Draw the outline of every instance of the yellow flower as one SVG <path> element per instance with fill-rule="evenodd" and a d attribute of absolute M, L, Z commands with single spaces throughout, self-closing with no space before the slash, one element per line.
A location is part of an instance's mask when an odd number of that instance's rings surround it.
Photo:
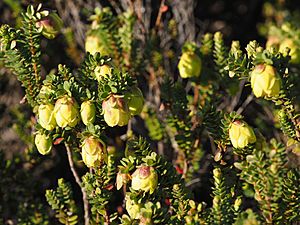
<path fill-rule="evenodd" d="M 271 97 L 279 95 L 281 85 L 281 81 L 277 73 L 275 68 L 273 66 L 269 65 L 260 64 L 255 67 L 255 68 L 251 73 L 251 85 L 253 92 L 256 97 L 265 97 L 263 96 Z"/>
<path fill-rule="evenodd" d="M 289 54 L 291 57 L 291 63 L 296 63 L 294 64 L 300 63 L 300 52 L 297 45 L 293 40 L 288 38 L 289 39 L 286 39 L 282 42 L 281 43 L 279 47 L 279 52 L 284 53 L 286 48 L 289 48 L 290 50 Z"/>
<path fill-rule="evenodd" d="M 103 111 L 104 115 L 104 119 L 108 126 L 112 127 L 117 126 L 115 125 L 122 126 L 127 125 L 130 118 L 130 113 L 127 105 L 123 97 L 114 95 L 111 95 L 107 100 L 103 101 L 102 106 Z"/>
<path fill-rule="evenodd" d="M 143 205 L 135 203 L 133 200 L 132 201 L 128 195 L 126 195 L 125 200 L 126 200 L 125 207 L 131 219 L 139 219 L 140 215 L 140 213 L 142 206 Z"/>
<path fill-rule="evenodd" d="M 68 126 L 73 127 L 75 127 L 79 121 L 80 119 L 79 113 L 78 106 L 77 102 L 72 98 L 68 96 L 64 96 L 60 98 L 56 101 L 56 102 L 54 110 L 55 112 L 55 118 L 58 125 L 60 127 L 64 128 Z"/>
<path fill-rule="evenodd" d="M 81 113 L 81 118 L 84 124 L 86 125 L 90 123 L 94 123 L 95 119 L 96 108 L 94 104 L 90 101 L 85 101 L 81 104 L 80 115 Z"/>
<path fill-rule="evenodd" d="M 95 53 L 100 52 L 102 56 L 103 55 L 107 55 L 107 53 L 105 49 L 102 45 L 99 38 L 97 36 L 93 35 L 88 35 L 90 36 L 87 36 L 85 44 L 85 48 L 86 52 L 90 52 L 90 54 L 94 55 Z"/>
<path fill-rule="evenodd" d="M 95 75 L 97 80 L 99 81 L 101 80 L 103 76 L 107 75 L 111 76 L 111 69 L 112 71 L 111 67 L 105 64 L 101 66 L 96 66 L 95 71 L 94 69 Z"/>
<path fill-rule="evenodd" d="M 54 129 L 56 126 L 57 125 L 54 114 L 54 106 L 51 104 L 43 104 L 38 107 L 38 121 L 41 126 L 45 129 L 50 131 Z"/>
<path fill-rule="evenodd" d="M 271 49 L 271 47 L 272 47 L 278 50 L 278 47 L 280 43 L 280 39 L 276 36 L 269 36 L 267 41 L 266 44 L 266 49 Z"/>
<path fill-rule="evenodd" d="M 44 155 L 49 154 L 52 148 L 52 141 L 50 137 L 48 137 L 44 134 L 38 133 L 37 135 L 36 133 L 35 140 L 35 144 L 40 154 Z"/>
<path fill-rule="evenodd" d="M 120 190 L 124 184 L 126 184 L 131 178 L 129 174 L 125 173 L 118 172 L 116 180 L 117 190 Z"/>
<path fill-rule="evenodd" d="M 152 194 L 156 188 L 158 183 L 158 177 L 157 173 L 153 167 L 143 165 L 136 169 L 136 170 L 132 175 L 132 188 L 135 190 L 142 190 L 146 192 L 150 191 L 150 194 Z"/>
<path fill-rule="evenodd" d="M 178 64 L 179 73 L 182 78 L 197 77 L 200 75 L 201 70 L 202 66 L 202 62 L 199 56 L 192 52 L 184 52 L 182 55 Z"/>
<path fill-rule="evenodd" d="M 63 23 L 61 19 L 57 14 L 52 12 L 46 17 L 42 19 L 36 23 L 36 26 L 42 34 L 42 35 L 48 39 L 53 39 L 57 36 L 63 25 Z"/>
<path fill-rule="evenodd" d="M 106 146 L 103 141 L 93 136 L 90 136 L 83 141 L 82 148 L 82 158 L 87 167 L 95 167 L 101 165 L 103 161 L 107 161 L 107 153 Z"/>
<path fill-rule="evenodd" d="M 130 91 L 125 94 L 125 98 L 127 102 L 131 115 L 139 115 L 141 112 L 143 108 L 144 104 L 144 100 L 143 95 L 141 91 L 138 87 L 134 86 L 130 89 Z"/>
<path fill-rule="evenodd" d="M 253 130 L 246 122 L 237 120 L 230 124 L 229 129 L 229 137 L 232 144 L 235 148 L 243 148 L 247 146 L 248 144 L 257 142 L 256 141 L 256 137 Z"/>

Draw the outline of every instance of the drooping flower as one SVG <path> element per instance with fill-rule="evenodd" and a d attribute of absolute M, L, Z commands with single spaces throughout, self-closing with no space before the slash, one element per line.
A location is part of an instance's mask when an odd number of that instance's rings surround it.
<path fill-rule="evenodd" d="M 81 151 L 83 161 L 86 165 L 88 167 L 95 167 L 100 165 L 105 161 L 107 161 L 107 153 L 106 146 L 102 140 L 93 136 L 90 136 L 83 141 L 82 146 L 82 153 Z"/>
<path fill-rule="evenodd" d="M 144 100 L 143 95 L 141 91 L 138 87 L 134 86 L 125 94 L 125 98 L 127 102 L 128 107 L 132 116 L 137 115 L 139 115 L 142 111 L 144 104 Z"/>
<path fill-rule="evenodd" d="M 152 167 L 144 165 L 143 165 L 136 169 L 136 170 L 132 175 L 132 185 L 131 187 L 135 190 L 142 190 L 146 192 L 150 192 L 150 194 L 152 194 L 156 188 L 158 183 L 158 176 L 156 170 Z"/>
<path fill-rule="evenodd" d="M 117 175 L 117 176 L 116 180 L 117 190 L 120 190 L 124 184 L 125 185 L 131 178 L 130 175 L 126 173 L 122 173 L 120 170 Z"/>
<path fill-rule="evenodd" d="M 107 75 L 111 76 L 112 72 L 111 73 L 112 68 L 108 65 L 104 64 L 105 65 L 97 66 L 96 65 L 95 71 L 94 69 L 95 75 L 97 80 L 99 81 L 101 80 L 103 76 Z"/>
<path fill-rule="evenodd" d="M 293 39 L 288 38 L 284 40 L 280 43 L 279 50 L 279 52 L 284 53 L 286 48 L 289 48 L 290 50 L 289 54 L 291 57 L 291 63 L 298 64 L 300 61 L 300 53 L 298 45 L 297 45 Z"/>
<path fill-rule="evenodd" d="M 48 103 L 49 104 L 43 104 L 38 107 L 38 121 L 41 126 L 45 129 L 50 131 L 54 129 L 56 126 L 57 125 L 54 114 L 54 107 L 52 104 Z"/>
<path fill-rule="evenodd" d="M 78 105 L 74 98 L 72 98 L 68 96 L 63 96 L 56 101 L 54 110 L 55 112 L 55 118 L 58 125 L 60 127 L 64 128 L 68 126 L 71 127 L 75 127 L 80 120 L 79 109 Z"/>
<path fill-rule="evenodd" d="M 90 123 L 94 123 L 96 114 L 96 108 L 94 104 L 90 101 L 84 101 L 81 105 L 80 113 L 82 121 L 85 125 L 88 125 Z"/>
<path fill-rule="evenodd" d="M 200 76 L 202 66 L 202 62 L 201 59 L 196 53 L 192 52 L 184 52 L 182 55 L 178 64 L 179 73 L 182 78 L 185 78 L 196 77 Z"/>
<path fill-rule="evenodd" d="M 60 17 L 55 12 L 51 12 L 49 15 L 43 18 L 36 23 L 36 26 L 42 34 L 42 35 L 48 39 L 54 39 L 58 34 L 62 28 L 63 24 L 63 23 Z"/>
<path fill-rule="evenodd" d="M 257 142 L 256 141 L 256 137 L 252 128 L 245 122 L 240 120 L 237 120 L 230 124 L 229 129 L 229 137 L 232 144 L 235 148 L 245 148 L 248 144 Z"/>
<path fill-rule="evenodd" d="M 129 195 L 126 195 L 125 199 L 126 203 L 125 202 L 125 207 L 131 219 L 139 219 L 140 215 L 140 210 L 141 212 L 142 205 L 135 202 L 131 199 L 130 199 Z"/>
<path fill-rule="evenodd" d="M 88 35 L 86 38 L 85 44 L 85 48 L 86 52 L 91 52 L 89 53 L 93 55 L 98 52 L 102 54 L 100 55 L 106 55 L 107 53 L 100 40 L 96 35 Z"/>
<path fill-rule="evenodd" d="M 269 97 L 273 97 L 279 95 L 280 90 L 281 86 L 281 81 L 274 67 L 270 65 L 260 64 L 261 65 L 257 65 L 251 73 L 251 85 L 253 92 L 256 97 L 263 97 L 265 96 Z"/>
<path fill-rule="evenodd" d="M 48 136 L 46 134 L 38 133 L 35 137 L 35 144 L 40 154 L 45 155 L 50 153 L 52 148 L 52 139 Z"/>
<path fill-rule="evenodd" d="M 103 111 L 104 115 L 104 119 L 108 126 L 112 127 L 117 126 L 115 125 L 122 126 L 127 125 L 130 118 L 130 113 L 126 102 L 122 96 L 113 95 L 108 98 L 108 99 L 103 101 L 102 106 Z"/>

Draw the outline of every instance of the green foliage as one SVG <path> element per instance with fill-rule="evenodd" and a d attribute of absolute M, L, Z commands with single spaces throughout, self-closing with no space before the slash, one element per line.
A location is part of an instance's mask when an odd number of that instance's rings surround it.
<path fill-rule="evenodd" d="M 6 66 L 12 69 L 22 83 L 25 88 L 26 92 L 26 98 L 31 106 L 34 107 L 37 95 L 39 91 L 41 85 L 40 66 L 40 58 L 41 54 L 40 49 L 40 34 L 35 24 L 39 20 L 44 17 L 46 11 L 40 11 L 41 5 L 35 11 L 32 5 L 27 8 L 27 12 L 23 13 L 23 25 L 21 29 L 17 30 L 6 25 L 1 26 L 0 34 L 2 55 L 1 57 L 3 60 Z"/>
<path fill-rule="evenodd" d="M 77 224 L 78 222 L 77 208 L 73 199 L 73 195 L 70 184 L 66 183 L 62 178 L 58 180 L 58 186 L 56 190 L 52 190 L 52 189 L 46 191 L 46 198 L 48 202 L 51 207 L 56 213 L 56 217 L 58 218 L 59 222 L 63 224 L 70 225 Z"/>
<path fill-rule="evenodd" d="M 293 217 L 284 216 L 284 212 L 288 212 L 287 208 L 294 204 L 297 205 L 298 196 L 295 196 L 289 200 L 291 204 L 286 205 L 284 201 L 282 201 L 284 197 L 287 193 L 296 192 L 298 188 L 295 182 L 292 187 L 284 188 L 291 183 L 285 183 L 287 182 L 291 182 L 292 177 L 296 177 L 299 176 L 299 171 L 295 170 L 290 170 L 286 168 L 286 154 L 285 147 L 273 140 L 268 146 L 264 146 L 262 150 L 254 149 L 253 153 L 247 156 L 244 162 L 234 164 L 238 169 L 242 170 L 241 174 L 241 178 L 253 186 L 255 193 L 254 197 L 258 202 L 264 218 L 268 223 L 280 224 L 293 221 L 297 221 L 297 219 Z M 283 178 L 290 176 L 288 180 Z"/>
<path fill-rule="evenodd" d="M 20 123 L 14 127 L 20 134 L 24 128 L 31 134 L 43 134 L 53 140 L 52 145 L 58 145 L 49 158 L 59 156 L 61 142 L 65 144 L 72 173 L 83 195 L 73 196 L 73 185 L 59 178 L 57 188 L 46 190 L 46 198 L 59 222 L 63 224 L 213 224 L 291 224 L 300 221 L 298 210 L 300 206 L 299 184 L 300 172 L 297 164 L 293 165 L 287 158 L 289 150 L 297 157 L 297 152 L 293 146 L 286 147 L 285 140 L 291 138 L 296 146 L 300 140 L 299 105 L 297 93 L 299 68 L 292 61 L 288 51 L 280 52 L 275 48 L 264 48 L 256 41 L 251 41 L 243 51 L 239 41 L 233 41 L 229 48 L 220 32 L 205 35 L 200 39 L 201 45 L 190 42 L 178 47 L 179 22 L 172 17 L 176 10 L 162 16 L 163 4 L 153 26 L 151 20 L 148 27 L 136 6 L 132 5 L 125 10 L 107 8 L 95 8 L 95 14 L 90 17 L 92 24 L 87 32 L 86 47 L 90 36 L 98 41 L 92 50 L 96 53 L 87 53 L 78 68 L 61 64 L 42 79 L 41 53 L 41 34 L 35 23 L 48 16 L 48 11 L 41 11 L 41 4 L 35 10 L 31 5 L 22 15 L 24 23 L 19 30 L 3 24 L 0 30 L 0 56 L 4 66 L 13 70 L 24 87 L 27 99 L 35 114 L 31 121 L 26 121 L 31 113 L 25 116 L 17 110 L 13 113 Z M 0 191 L 1 197 L 0 212 L 5 214 L 7 209 L 1 205 L 19 203 L 17 216 L 19 224 L 48 224 L 48 214 L 42 208 L 42 204 L 28 197 L 24 190 L 28 183 L 29 173 L 16 173 L 19 158 L 6 161 L 0 153 Z M 248 83 L 251 79 L 254 68 L 261 64 L 271 65 L 280 81 L 280 91 L 278 95 L 258 99 L 249 94 Z M 200 77 L 182 80 L 175 69 L 178 62 L 175 49 L 195 51 L 202 60 Z M 142 89 L 146 104 L 141 116 L 123 124 L 127 129 L 112 127 L 108 120 L 131 119 L 129 102 L 124 97 L 132 88 L 138 86 Z M 255 128 L 255 142 L 242 147 L 233 147 L 229 135 L 230 126 L 239 120 L 245 120 Z M 38 109 L 41 104 L 51 104 L 55 110 L 45 115 L 50 121 L 54 116 L 56 124 L 61 119 L 68 120 L 76 112 L 76 123 L 65 126 L 58 125 L 51 129 L 43 129 Z M 85 124 L 80 120 L 80 107 L 86 100 L 96 105 L 95 121 Z M 289 26 L 274 33 L 290 37 L 297 34 L 297 27 Z M 26 142 L 31 156 L 25 158 L 33 161 L 32 135 L 21 134 L 22 140 Z M 85 139 L 91 136 L 97 138 L 96 147 L 83 149 Z M 8 192 L 19 193 L 27 198 L 18 201 Z M 238 141 L 244 142 L 243 132 L 237 129 Z M 270 79 L 260 81 L 260 86 L 270 86 Z M 58 102 L 63 97 L 70 99 L 71 104 Z M 282 132 L 270 126 L 275 120 Z M 12 183 L 20 183 L 15 189 L 7 189 Z M 107 66 L 107 71 L 99 75 L 99 69 Z M 213 185 L 206 181 L 211 178 L 211 169 L 213 174 Z M 89 166 L 88 171 L 81 159 Z M 58 119 L 61 107 L 63 112 Z"/>
<path fill-rule="evenodd" d="M 235 181 L 231 179 L 226 178 L 222 173 L 220 167 L 213 170 L 214 177 L 213 200 L 213 205 L 210 211 L 210 215 L 208 218 L 208 224 L 233 224 L 236 218 L 237 213 L 239 212 L 239 208 L 241 204 L 241 199 L 236 197 L 236 193 L 234 185 L 233 185 Z M 232 172 L 226 175 L 229 176 L 233 176 Z"/>

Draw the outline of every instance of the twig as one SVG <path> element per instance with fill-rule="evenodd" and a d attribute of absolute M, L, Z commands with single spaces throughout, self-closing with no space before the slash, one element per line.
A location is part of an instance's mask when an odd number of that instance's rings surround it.
<path fill-rule="evenodd" d="M 159 27 L 160 23 L 161 23 L 161 19 L 163 11 L 164 10 L 162 10 L 165 4 L 165 0 L 162 0 L 160 6 L 157 18 L 156 17 L 155 27 Z"/>
<path fill-rule="evenodd" d="M 253 92 L 251 95 L 249 95 L 242 105 L 237 111 L 237 114 L 241 114 L 248 105 L 254 98 Z"/>
<path fill-rule="evenodd" d="M 110 224 L 108 212 L 106 210 L 105 213 L 105 218 L 104 225 L 109 225 Z"/>
<path fill-rule="evenodd" d="M 85 189 L 82 184 L 78 174 L 75 168 L 74 163 L 72 157 L 72 153 L 69 145 L 65 143 L 66 151 L 67 151 L 68 159 L 70 167 L 71 170 L 76 182 L 79 186 L 81 188 L 82 196 L 84 207 L 84 217 L 85 225 L 89 225 L 89 205 L 86 192 Z"/>

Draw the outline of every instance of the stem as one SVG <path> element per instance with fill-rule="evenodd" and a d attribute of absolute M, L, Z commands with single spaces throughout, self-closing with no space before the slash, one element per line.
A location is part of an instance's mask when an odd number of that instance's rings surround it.
<path fill-rule="evenodd" d="M 162 0 L 160 6 L 157 18 L 156 17 L 155 27 L 159 27 L 160 23 L 161 23 L 161 19 L 163 11 L 162 9 L 164 5 L 165 1 L 166 0 Z"/>
<path fill-rule="evenodd" d="M 71 170 L 76 182 L 79 186 L 81 188 L 82 196 L 84 207 L 84 217 L 85 225 L 89 225 L 89 205 L 86 192 L 85 189 L 82 184 L 78 174 L 75 168 L 74 163 L 72 157 L 72 153 L 69 145 L 65 143 L 65 146 L 67 151 L 68 159 L 70 167 Z"/>
<path fill-rule="evenodd" d="M 105 220 L 104 225 L 109 225 L 110 224 L 109 217 L 107 210 L 105 212 Z"/>

